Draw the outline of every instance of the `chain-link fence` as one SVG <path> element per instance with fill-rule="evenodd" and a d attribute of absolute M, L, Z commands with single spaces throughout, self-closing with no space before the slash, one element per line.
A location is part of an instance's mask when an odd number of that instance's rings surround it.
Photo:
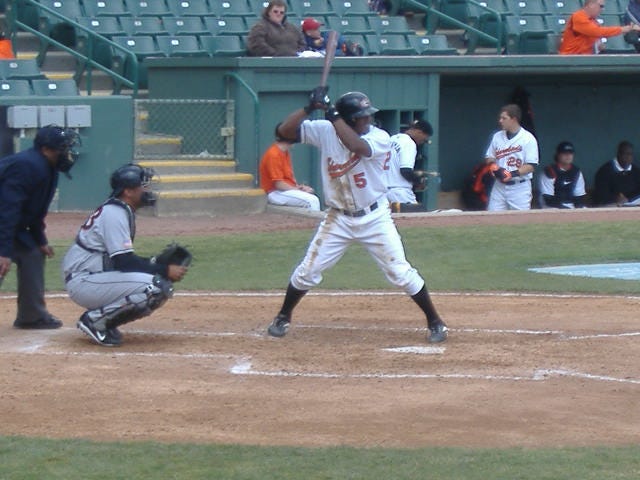
<path fill-rule="evenodd" d="M 184 99 L 135 99 L 135 156 L 139 159 L 150 158 L 175 157 L 234 158 L 234 102 L 230 100 Z"/>

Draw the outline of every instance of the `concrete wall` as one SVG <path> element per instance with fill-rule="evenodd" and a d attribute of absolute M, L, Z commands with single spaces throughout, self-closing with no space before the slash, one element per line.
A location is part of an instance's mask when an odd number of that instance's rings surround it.
<path fill-rule="evenodd" d="M 566 139 L 573 141 L 577 149 L 576 162 L 583 168 L 589 187 L 597 166 L 613 156 L 618 142 L 627 139 L 638 144 L 635 117 L 640 99 L 636 77 L 640 67 L 639 55 L 555 56 L 541 56 L 360 57 L 335 59 L 330 78 L 330 95 L 335 98 L 345 91 L 360 90 L 368 94 L 381 112 L 382 127 L 394 134 L 412 114 L 423 114 L 435 127 L 436 135 L 428 149 L 427 168 L 442 171 L 440 188 L 444 191 L 459 190 L 464 177 L 475 163 L 482 159 L 491 134 L 497 129 L 497 112 L 515 86 L 522 86 L 530 92 L 543 164 L 551 161 L 556 143 Z M 236 100 L 236 150 L 241 171 L 255 173 L 259 155 L 272 142 L 274 126 L 290 111 L 305 104 L 308 91 L 318 83 L 323 59 L 275 58 L 203 59 L 153 59 L 149 61 L 150 98 L 218 98 L 224 94 Z M 299 178 L 319 187 L 316 152 L 301 145 L 295 149 L 295 167 Z M 434 188 L 427 199 L 429 208 L 436 208 Z M 227 84 L 224 76 L 232 74 L 236 79 Z M 258 98 L 258 106 L 254 104 L 252 93 Z"/>
<path fill-rule="evenodd" d="M 110 191 L 109 178 L 112 171 L 122 164 L 132 162 L 134 149 L 133 120 L 133 102 L 131 97 L 123 96 L 95 97 L 29 97 L 2 98 L 0 105 L 7 107 L 13 105 L 91 105 L 91 127 L 80 129 L 82 143 L 79 160 L 71 171 L 72 180 L 67 179 L 64 175 L 60 176 L 59 189 L 58 210 L 91 210 L 104 201 Z M 17 150 L 30 147 L 37 129 L 27 129 L 23 132 L 11 129 L 10 132 L 14 138 Z M 20 138 L 21 132 L 25 137 Z"/>

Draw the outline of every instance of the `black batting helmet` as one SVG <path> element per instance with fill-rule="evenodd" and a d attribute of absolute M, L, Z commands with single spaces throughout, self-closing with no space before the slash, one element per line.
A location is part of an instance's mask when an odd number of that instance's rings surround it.
<path fill-rule="evenodd" d="M 150 184 L 151 180 L 155 173 L 152 168 L 145 168 L 135 164 L 131 163 L 120 167 L 113 172 L 110 179 L 110 185 L 112 189 L 111 197 L 119 197 L 126 188 L 146 187 Z M 145 192 L 142 197 L 142 201 L 143 205 L 148 206 L 155 204 L 156 198 L 152 192 Z"/>
<path fill-rule="evenodd" d="M 67 173 L 74 165 L 79 155 L 77 148 L 81 143 L 79 134 L 74 130 L 54 125 L 47 125 L 38 130 L 33 142 L 34 148 L 39 149 L 46 147 L 59 152 L 56 168 L 62 172 Z"/>
<path fill-rule="evenodd" d="M 368 97 L 364 94 L 360 92 L 349 92 L 342 95 L 335 104 L 336 109 L 340 115 L 348 124 L 352 125 L 355 123 L 355 119 L 372 115 L 379 111 L 378 109 L 372 106 Z"/>

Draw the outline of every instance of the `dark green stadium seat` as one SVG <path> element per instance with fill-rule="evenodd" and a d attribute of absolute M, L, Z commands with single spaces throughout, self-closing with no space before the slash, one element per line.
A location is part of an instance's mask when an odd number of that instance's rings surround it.
<path fill-rule="evenodd" d="M 226 35 L 217 35 L 213 36 L 202 36 L 200 39 L 203 47 L 212 57 L 221 56 L 229 56 L 233 57 L 244 56 L 246 55 L 246 49 L 243 44 L 240 36 Z"/>
<path fill-rule="evenodd" d="M 395 56 L 412 55 L 417 55 L 416 49 L 411 46 L 405 36 L 401 35 L 367 35 L 366 38 L 369 55 L 391 55 Z"/>
<path fill-rule="evenodd" d="M 33 94 L 29 80 L 0 80 L 0 97 L 29 96 Z"/>
<path fill-rule="evenodd" d="M 383 17 L 377 16 L 368 18 L 369 24 L 377 35 L 399 34 L 406 35 L 415 33 L 409 26 L 405 17 L 403 16 L 397 16 Z"/>
<path fill-rule="evenodd" d="M 332 0 L 331 4 L 336 15 L 340 17 L 355 16 L 378 16 L 377 12 L 371 10 L 367 0 Z"/>
<path fill-rule="evenodd" d="M 236 17 L 255 16 L 256 12 L 250 8 L 246 0 L 209 0 L 209 6 L 211 13 L 219 17 Z"/>
<path fill-rule="evenodd" d="M 31 80 L 32 87 L 35 95 L 42 96 L 75 96 L 79 95 L 79 91 L 76 82 L 71 79 L 58 80 L 40 79 L 40 80 Z"/>
<path fill-rule="evenodd" d="M 203 23 L 201 18 L 197 16 L 187 16 L 183 17 L 167 17 L 163 18 L 163 24 L 166 31 L 172 35 L 194 35 L 198 36 L 203 35 L 207 35 L 210 33 Z"/>
<path fill-rule="evenodd" d="M 181 17 L 190 17 L 194 16 L 201 17 L 211 15 L 211 11 L 207 2 L 203 0 L 167 0 L 168 7 L 174 16 Z"/>
<path fill-rule="evenodd" d="M 77 36 L 76 48 L 79 52 L 92 57 L 93 60 L 106 67 L 110 68 L 112 64 L 112 47 L 103 40 L 93 37 L 91 45 L 92 52 L 89 52 L 89 44 L 88 33 L 80 29 L 76 29 L 76 38 Z M 117 17 L 103 16 L 102 17 L 80 18 L 76 21 L 80 24 L 93 32 L 103 36 L 110 40 L 113 36 L 122 36 L 126 34 Z M 85 67 L 84 63 L 80 61 L 77 66 L 76 71 L 76 78 L 79 78 Z"/>
<path fill-rule="evenodd" d="M 40 19 L 38 10 L 35 6 L 28 4 L 21 0 L 15 0 L 15 7 L 13 7 L 17 9 L 17 20 L 27 25 L 32 28 L 37 30 L 39 26 Z"/>
<path fill-rule="evenodd" d="M 145 36 L 149 36 L 167 35 L 168 33 L 159 17 L 146 17 L 121 17 L 119 20 L 121 25 L 127 36 L 136 36 L 140 35 Z"/>
<path fill-rule="evenodd" d="M 565 15 L 547 15 L 545 19 L 547 27 L 554 33 L 558 34 L 562 34 L 564 32 L 569 16 Z"/>
<path fill-rule="evenodd" d="M 168 16 L 173 15 L 164 0 L 124 0 L 125 7 L 133 16 L 142 17 L 148 16 L 157 17 Z"/>
<path fill-rule="evenodd" d="M 363 35 L 376 33 L 376 31 L 371 27 L 367 21 L 366 17 L 343 17 L 341 18 L 332 16 L 327 19 L 327 29 L 334 30 L 344 35 L 355 34 L 361 34 Z"/>
<path fill-rule="evenodd" d="M 146 65 L 144 63 L 144 59 L 150 57 L 164 57 L 166 56 L 157 46 L 153 36 L 141 36 L 117 36 L 112 39 L 113 42 L 135 54 L 138 61 L 138 79 L 140 88 L 147 88 L 148 80 Z M 132 80 L 134 72 L 133 65 L 121 51 L 114 49 L 112 67 L 114 71 L 127 78 Z"/>
<path fill-rule="evenodd" d="M 297 15 L 302 17 L 333 16 L 337 15 L 328 0 L 291 0 L 290 2 L 291 10 Z"/>
<path fill-rule="evenodd" d="M 211 35 L 217 36 L 218 35 L 238 35 L 242 36 L 247 34 L 249 29 L 243 17 L 229 17 L 225 18 L 209 17 L 205 17 L 204 20 L 205 25 Z"/>
<path fill-rule="evenodd" d="M 512 54 L 549 54 L 548 34 L 554 33 L 547 26 L 542 15 L 530 15 L 526 16 L 506 16 L 505 33 L 507 53 Z"/>
<path fill-rule="evenodd" d="M 468 14 L 468 2 L 465 0 L 441 0 L 439 8 L 440 12 L 460 21 L 466 23 Z"/>
<path fill-rule="evenodd" d="M 260 16 L 265 8 L 269 5 L 269 0 L 248 0 L 248 3 L 251 10 L 252 11 L 258 16 Z M 287 14 L 292 13 L 288 5 L 287 8 Z"/>
<path fill-rule="evenodd" d="M 197 36 L 192 35 L 169 35 L 165 36 L 160 36 L 156 38 L 159 49 L 165 53 L 169 57 L 201 57 L 209 55 L 207 51 L 200 47 Z"/>
<path fill-rule="evenodd" d="M 41 9 L 40 13 L 38 30 L 41 32 L 66 46 L 74 46 L 76 41 L 75 30 L 71 24 L 63 19 Z M 78 0 L 40 0 L 40 4 L 46 7 L 68 19 L 74 21 L 78 18 L 84 16 L 84 12 L 82 9 Z M 42 45 L 41 53 L 45 53 L 47 45 Z"/>
<path fill-rule="evenodd" d="M 416 50 L 419 55 L 458 55 L 458 51 L 449 45 L 446 36 L 442 34 L 424 35 L 414 35 L 416 34 L 407 36 L 407 37 L 411 46 Z"/>
<path fill-rule="evenodd" d="M 581 8 L 582 8 L 581 0 L 547 0 L 547 8 L 549 13 L 553 15 L 570 15 Z"/>
<path fill-rule="evenodd" d="M 83 0 L 83 4 L 86 16 L 90 17 L 105 16 L 114 16 L 119 17 L 128 16 L 132 16 L 131 12 L 127 10 L 121 0 Z"/>
<path fill-rule="evenodd" d="M 509 13 L 517 16 L 530 15 L 546 15 L 550 13 L 546 5 L 543 0 L 505 0 L 507 9 Z"/>
<path fill-rule="evenodd" d="M 605 48 L 600 54 L 636 54 L 636 50 L 634 46 L 630 44 L 625 41 L 623 35 L 618 35 L 616 36 L 604 38 L 603 41 Z"/>
<path fill-rule="evenodd" d="M 35 59 L 9 59 L 5 60 L 0 60 L 0 78 L 5 79 L 26 79 L 24 80 L 41 79 L 46 78 L 40 69 Z"/>

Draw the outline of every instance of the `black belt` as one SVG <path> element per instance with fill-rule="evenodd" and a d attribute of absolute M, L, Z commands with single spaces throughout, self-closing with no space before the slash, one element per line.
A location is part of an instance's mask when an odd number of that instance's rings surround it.
<path fill-rule="evenodd" d="M 379 203 L 375 202 L 374 203 L 370 205 L 370 206 L 360 210 L 355 211 L 351 211 L 338 209 L 336 209 L 345 215 L 351 217 L 360 217 L 364 216 L 378 208 L 378 204 Z"/>
<path fill-rule="evenodd" d="M 521 179 L 517 180 L 512 180 L 508 182 L 504 183 L 507 185 L 514 185 L 526 182 L 529 179 Z"/>

